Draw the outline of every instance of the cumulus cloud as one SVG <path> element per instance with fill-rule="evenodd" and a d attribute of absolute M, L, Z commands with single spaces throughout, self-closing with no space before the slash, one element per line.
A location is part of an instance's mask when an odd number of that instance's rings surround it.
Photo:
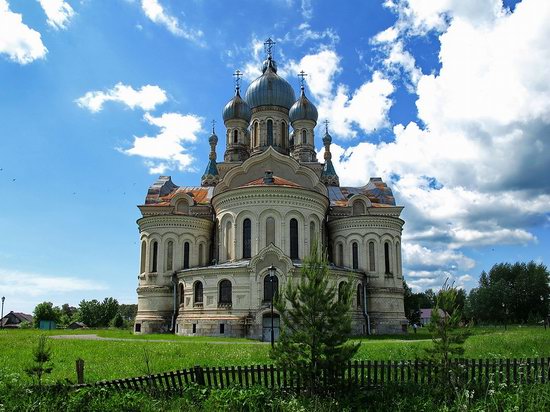
<path fill-rule="evenodd" d="M 20 64 L 28 64 L 35 60 L 44 58 L 48 51 L 41 39 L 41 34 L 23 23 L 21 14 L 15 13 L 11 11 L 7 0 L 0 0 L 0 54 L 6 54 L 9 59 Z"/>
<path fill-rule="evenodd" d="M 156 135 L 152 136 L 147 135 L 139 137 L 135 136 L 132 147 L 128 149 L 118 149 L 123 153 L 132 156 L 139 156 L 145 159 L 145 163 L 149 169 L 150 174 L 163 174 L 167 169 L 191 170 L 193 158 L 189 151 L 190 147 L 188 144 L 196 142 L 198 133 L 202 132 L 202 118 L 192 114 L 184 115 L 177 113 L 164 113 L 159 117 L 155 117 L 146 112 L 144 119 L 147 123 L 160 129 Z"/>
<path fill-rule="evenodd" d="M 67 1 L 61 0 L 38 0 L 47 17 L 47 23 L 56 30 L 61 29 L 65 29 L 67 25 L 71 19 L 74 15 L 74 10 Z"/>
<path fill-rule="evenodd" d="M 167 96 L 165 91 L 158 86 L 154 85 L 146 85 L 137 90 L 132 87 L 119 82 L 113 88 L 106 91 L 89 91 L 83 96 L 77 99 L 76 102 L 80 107 L 87 109 L 93 113 L 101 111 L 105 103 L 111 101 L 121 103 L 132 109 L 139 108 L 146 111 L 154 110 L 157 105 L 162 104 L 167 101 Z"/>
<path fill-rule="evenodd" d="M 163 26 L 171 33 L 176 36 L 190 40 L 200 45 L 204 45 L 202 39 L 203 35 L 203 31 L 188 28 L 175 17 L 167 12 L 158 0 L 141 0 L 141 6 L 142 10 L 148 19 L 155 23 Z"/>

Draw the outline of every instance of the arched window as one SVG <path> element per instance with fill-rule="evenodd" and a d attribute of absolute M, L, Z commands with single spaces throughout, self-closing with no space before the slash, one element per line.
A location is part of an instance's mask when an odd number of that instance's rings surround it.
<path fill-rule="evenodd" d="M 298 224 L 297 220 L 293 218 L 293 219 L 290 220 L 290 258 L 293 259 L 297 259 L 299 258 L 298 235 Z"/>
<path fill-rule="evenodd" d="M 344 258 L 343 260 L 344 254 L 343 249 L 343 245 L 342 243 L 338 243 L 338 250 L 337 252 L 338 266 L 344 267 Z"/>
<path fill-rule="evenodd" d="M 385 269 L 385 274 L 391 274 L 390 261 L 390 255 L 389 244 L 390 243 L 386 242 L 384 244 L 384 249 Z"/>
<path fill-rule="evenodd" d="M 151 268 L 151 272 L 157 272 L 158 254 L 158 242 L 156 241 L 154 241 L 152 245 L 152 254 L 151 259 L 152 263 Z"/>
<path fill-rule="evenodd" d="M 364 215 L 365 213 L 365 203 L 361 200 L 356 200 L 353 204 L 353 215 L 356 216 Z"/>
<path fill-rule="evenodd" d="M 233 142 L 234 144 L 238 143 L 238 131 L 236 128 L 233 132 Z"/>
<path fill-rule="evenodd" d="M 352 245 L 352 268 L 354 269 L 358 269 L 359 265 L 358 260 L 358 246 L 357 242 L 353 242 Z"/>
<path fill-rule="evenodd" d="M 314 249 L 314 246 L 318 245 L 318 240 L 316 235 L 315 222 L 311 221 L 310 224 L 310 232 L 309 236 L 310 240 L 310 253 L 312 253 Z"/>
<path fill-rule="evenodd" d="M 369 271 L 373 272 L 376 270 L 375 267 L 375 246 L 373 241 L 370 241 L 369 244 L 368 253 L 369 251 Z"/>
<path fill-rule="evenodd" d="M 166 270 L 170 272 L 173 268 L 173 248 L 174 244 L 172 240 L 167 242 L 166 261 Z"/>
<path fill-rule="evenodd" d="M 357 287 L 356 300 L 357 298 L 357 307 L 361 308 L 363 305 L 363 291 L 362 284 L 358 284 Z"/>
<path fill-rule="evenodd" d="M 146 270 L 146 242 L 144 239 L 141 244 L 141 256 L 140 273 L 144 273 Z"/>
<path fill-rule="evenodd" d="M 243 222 L 243 241 L 242 250 L 243 258 L 250 258 L 251 256 L 251 221 L 249 218 L 245 218 Z"/>
<path fill-rule="evenodd" d="M 189 205 L 187 200 L 185 199 L 181 199 L 183 200 L 179 200 L 176 205 L 176 212 L 179 213 L 188 214 L 189 212 Z"/>
<path fill-rule="evenodd" d="M 232 286 L 230 281 L 226 279 L 220 282 L 219 287 L 219 304 L 222 304 L 227 305 L 232 303 Z"/>
<path fill-rule="evenodd" d="M 302 139 L 301 144 L 307 144 L 307 133 L 305 129 L 303 129 L 302 132 Z"/>
<path fill-rule="evenodd" d="M 268 246 L 273 243 L 274 245 L 275 243 L 275 221 L 273 217 L 268 217 L 266 220 L 266 246 Z"/>
<path fill-rule="evenodd" d="M 203 303 L 203 285 L 201 281 L 196 281 L 194 285 L 194 304 L 201 303 Z"/>
<path fill-rule="evenodd" d="M 267 119 L 267 145 L 269 146 L 273 146 L 273 122 L 270 118 L 268 121 Z"/>
<path fill-rule="evenodd" d="M 180 304 L 184 304 L 184 286 L 181 282 L 179 285 L 179 302 Z"/>
<path fill-rule="evenodd" d="M 286 144 L 288 129 L 287 125 L 283 120 L 281 123 L 281 146 L 284 148 L 286 148 L 287 144 Z"/>
<path fill-rule="evenodd" d="M 264 278 L 264 299 L 262 299 L 266 302 L 271 302 L 273 296 L 276 296 L 278 292 L 278 278 L 275 274 L 272 279 L 268 274 Z"/>
<path fill-rule="evenodd" d="M 225 235 L 226 260 L 231 260 L 232 256 L 231 250 L 232 242 L 232 224 L 229 220 L 226 224 Z"/>
<path fill-rule="evenodd" d="M 198 250 L 199 266 L 200 267 L 204 266 L 204 247 L 203 243 L 200 243 L 199 246 Z"/>
<path fill-rule="evenodd" d="M 400 245 L 398 241 L 396 244 L 396 250 L 395 254 L 396 264 L 395 272 L 398 276 L 401 272 L 401 256 Z"/>
<path fill-rule="evenodd" d="M 258 133 L 259 133 L 258 129 L 259 127 L 258 122 L 255 122 L 253 128 L 253 135 L 254 147 L 257 147 L 258 145 Z"/>
<path fill-rule="evenodd" d="M 190 259 L 190 246 L 189 242 L 185 242 L 184 245 L 184 259 L 183 268 L 185 269 L 187 269 L 191 266 L 189 265 Z"/>
<path fill-rule="evenodd" d="M 345 281 L 343 281 L 339 283 L 338 288 L 338 301 L 340 302 L 344 300 L 347 284 Z"/>

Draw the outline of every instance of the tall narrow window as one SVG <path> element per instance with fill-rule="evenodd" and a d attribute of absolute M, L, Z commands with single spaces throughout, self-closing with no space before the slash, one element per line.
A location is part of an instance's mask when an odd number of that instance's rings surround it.
<path fill-rule="evenodd" d="M 277 276 L 273 276 L 272 280 L 268 274 L 264 278 L 264 301 L 269 302 L 271 302 L 273 296 L 276 296 L 278 291 L 278 278 Z"/>
<path fill-rule="evenodd" d="M 238 143 L 238 130 L 235 129 L 233 132 L 233 142 L 234 144 Z"/>
<path fill-rule="evenodd" d="M 273 146 L 273 122 L 270 118 L 268 121 L 267 119 L 267 145 L 269 146 Z"/>
<path fill-rule="evenodd" d="M 301 144 L 307 144 L 307 133 L 305 129 L 303 129 L 302 132 L 302 139 Z"/>
<path fill-rule="evenodd" d="M 287 125 L 283 120 L 281 123 L 281 146 L 286 149 L 287 143 L 286 144 L 287 139 L 287 135 L 288 129 Z"/>
<path fill-rule="evenodd" d="M 180 304 L 184 304 L 184 286 L 181 282 L 179 285 L 179 302 Z"/>
<path fill-rule="evenodd" d="M 229 220 L 226 224 L 225 235 L 226 260 L 231 260 L 232 256 L 231 249 L 232 251 L 231 245 L 232 247 L 232 224 Z"/>
<path fill-rule="evenodd" d="M 226 279 L 227 280 L 222 280 L 219 285 L 219 304 L 222 304 L 227 305 L 232 303 L 232 286 L 230 281 Z"/>
<path fill-rule="evenodd" d="M 203 285 L 201 281 L 197 281 L 194 285 L 194 304 L 201 303 L 203 303 Z"/>
<path fill-rule="evenodd" d="M 390 257 L 389 244 L 390 243 L 386 242 L 384 244 L 384 249 L 385 269 L 385 274 L 389 274 L 391 273 L 390 268 Z"/>
<path fill-rule="evenodd" d="M 369 250 L 369 271 L 374 272 L 375 270 L 375 246 L 373 241 L 369 242 L 369 247 L 368 252 Z"/>
<path fill-rule="evenodd" d="M 190 246 L 189 242 L 185 242 L 184 245 L 184 262 L 183 267 L 184 269 L 188 269 L 190 267 L 189 263 L 190 259 Z"/>
<path fill-rule="evenodd" d="M 358 259 L 358 246 L 357 242 L 353 242 L 352 245 L 352 268 L 356 270 L 359 266 Z"/>
<path fill-rule="evenodd" d="M 258 122 L 255 122 L 254 124 L 253 131 L 253 135 L 254 147 L 257 147 L 258 145 L 258 139 L 259 129 L 258 131 L 259 125 L 258 127 Z"/>
<path fill-rule="evenodd" d="M 166 270 L 170 272 L 173 268 L 173 245 L 174 245 L 173 241 L 169 241 L 167 242 L 166 261 Z"/>
<path fill-rule="evenodd" d="M 251 256 L 251 220 L 247 218 L 243 221 L 243 251 L 242 249 L 243 258 L 250 258 Z"/>
<path fill-rule="evenodd" d="M 399 242 L 397 242 L 396 247 L 395 258 L 396 262 L 396 266 L 395 271 L 396 275 L 399 275 L 401 270 L 401 257 L 400 246 Z"/>
<path fill-rule="evenodd" d="M 338 300 L 339 302 L 343 301 L 344 297 L 345 297 L 346 287 L 347 285 L 345 281 L 343 281 L 339 283 L 338 288 Z"/>
<path fill-rule="evenodd" d="M 204 247 L 203 243 L 200 243 L 199 246 L 198 250 L 199 266 L 200 267 L 204 266 Z"/>
<path fill-rule="evenodd" d="M 140 273 L 144 273 L 146 270 L 146 242 L 144 239 L 141 244 L 141 256 Z"/>
<path fill-rule="evenodd" d="M 275 221 L 273 217 L 268 217 L 266 220 L 266 246 L 268 246 L 273 243 L 274 245 L 275 243 Z"/>
<path fill-rule="evenodd" d="M 356 296 L 357 302 L 357 307 L 359 307 L 359 308 L 363 306 L 362 286 L 362 284 L 358 284 L 357 287 L 357 294 L 356 292 L 357 298 Z"/>
<path fill-rule="evenodd" d="M 152 247 L 152 259 L 151 272 L 157 272 L 158 254 L 158 242 L 156 241 L 154 241 Z"/>
<path fill-rule="evenodd" d="M 297 220 L 293 218 L 293 219 L 290 220 L 290 258 L 293 259 L 298 259 L 299 257 L 298 234 L 298 224 Z"/>
<path fill-rule="evenodd" d="M 318 246 L 318 240 L 316 235 L 315 222 L 311 221 L 310 224 L 310 232 L 309 236 L 310 246 L 310 252 L 311 254 L 314 250 L 314 248 L 317 244 Z"/>
<path fill-rule="evenodd" d="M 343 248 L 343 244 L 339 242 L 338 247 L 337 257 L 338 259 L 338 266 L 344 267 L 344 263 L 343 254 L 344 256 Z"/>

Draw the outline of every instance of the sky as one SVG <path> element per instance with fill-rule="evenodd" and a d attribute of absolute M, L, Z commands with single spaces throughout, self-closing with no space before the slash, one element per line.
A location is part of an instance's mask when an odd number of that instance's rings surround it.
<path fill-rule="evenodd" d="M 398 204 L 404 206 L 403 269 L 407 283 L 416 291 L 440 287 L 447 278 L 468 290 L 476 286 L 480 273 L 501 262 L 534 261 L 547 264 L 550 260 L 550 46 L 550 2 L 546 0 L 387 0 L 383 1 L 247 0 L 232 3 L 224 0 L 0 0 L 0 295 L 7 297 L 5 310 L 29 312 L 44 299 L 58 305 L 111 296 L 123 303 L 135 303 L 139 258 L 137 218 L 149 186 L 162 174 L 182 186 L 198 185 L 207 162 L 212 119 L 219 137 L 224 135 L 222 109 L 234 92 L 234 70 L 244 71 L 243 90 L 259 75 L 267 37 L 275 40 L 273 54 L 281 74 L 299 92 L 299 71 L 306 71 L 306 94 L 318 106 L 319 124 L 328 119 L 334 164 L 342 186 L 363 186 L 372 175 L 381 177 L 391 186 Z M 316 128 L 318 158 L 323 161 L 322 126 Z M 223 158 L 224 144 L 221 138 L 217 148 L 218 159 Z"/>

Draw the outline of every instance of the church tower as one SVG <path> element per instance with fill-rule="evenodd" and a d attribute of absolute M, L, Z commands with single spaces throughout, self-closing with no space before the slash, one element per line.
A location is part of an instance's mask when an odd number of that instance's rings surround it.
<path fill-rule="evenodd" d="M 225 106 L 223 112 L 223 118 L 226 129 L 226 150 L 224 156 L 224 162 L 242 162 L 250 157 L 250 137 L 248 128 L 251 118 L 251 114 L 249 106 L 240 96 L 240 78 L 242 74 L 238 69 L 234 75 L 236 79 L 235 95 Z"/>
<path fill-rule="evenodd" d="M 305 94 L 304 79 L 306 75 L 303 71 L 299 75 L 301 78 L 301 93 L 299 98 L 290 109 L 289 116 L 293 130 L 293 135 L 291 141 L 291 153 L 294 158 L 301 162 L 317 162 L 314 140 L 314 129 L 317 123 L 318 115 L 317 109 L 308 99 Z"/>

